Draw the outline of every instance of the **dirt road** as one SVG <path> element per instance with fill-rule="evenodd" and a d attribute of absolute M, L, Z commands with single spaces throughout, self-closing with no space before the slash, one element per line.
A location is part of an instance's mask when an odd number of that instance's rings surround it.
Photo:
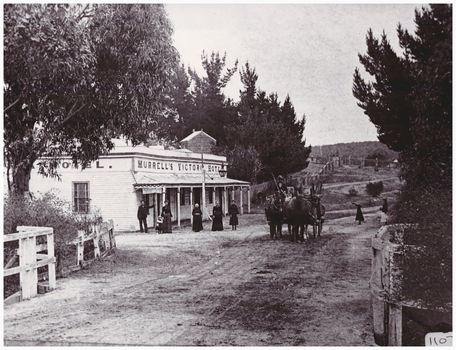
<path fill-rule="evenodd" d="M 328 222 L 321 237 L 302 244 L 288 242 L 288 236 L 272 242 L 263 215 L 251 214 L 240 217 L 240 225 L 237 232 L 226 226 L 223 232 L 211 233 L 207 222 L 203 232 L 193 233 L 188 226 L 170 234 L 125 234 L 117 236 L 118 251 L 110 258 L 57 281 L 57 290 L 28 301 L 4 307 L 4 345 L 70 345 L 99 344 L 191 346 L 199 345 L 220 346 L 374 346 L 369 283 L 371 260 L 371 238 L 379 227 L 378 214 L 366 214 L 366 223 L 357 226 L 352 217 L 339 219 Z"/>

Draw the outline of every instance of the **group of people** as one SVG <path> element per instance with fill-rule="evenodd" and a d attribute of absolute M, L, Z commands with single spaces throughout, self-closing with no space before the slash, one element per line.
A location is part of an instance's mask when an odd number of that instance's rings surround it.
<path fill-rule="evenodd" d="M 171 220 L 172 215 L 170 210 L 169 201 L 165 201 L 161 214 L 158 218 L 156 228 L 158 233 L 172 233 Z M 223 231 L 223 213 L 220 205 L 217 201 L 213 208 L 213 212 L 211 216 L 212 224 L 212 231 Z M 148 210 L 154 206 L 146 206 L 144 200 L 141 200 L 137 215 L 140 226 L 140 232 L 148 232 L 147 222 Z M 195 233 L 203 230 L 203 213 L 198 203 L 196 203 L 192 211 L 193 222 L 192 229 Z M 238 219 L 239 211 L 234 199 L 233 199 L 229 209 L 230 220 L 228 224 L 232 226 L 232 230 L 236 230 L 239 223 Z M 283 182 L 283 177 L 279 175 L 276 190 L 276 195 L 284 198 L 287 192 L 287 188 Z M 361 209 L 362 205 L 352 202 L 357 208 L 355 219 L 359 225 L 365 220 Z M 386 224 L 387 220 L 388 204 L 386 197 L 380 210 L 382 213 L 381 222 Z"/>
<path fill-rule="evenodd" d="M 172 233 L 171 218 L 172 216 L 169 204 L 169 201 L 165 201 L 165 205 L 163 206 L 162 211 L 160 215 L 157 220 L 156 230 L 160 233 Z M 147 218 L 149 213 L 149 209 L 155 207 L 155 205 L 147 206 L 144 200 L 141 200 L 140 205 L 138 208 L 137 217 L 139 221 L 140 228 L 140 232 L 148 233 Z"/>
<path fill-rule="evenodd" d="M 213 207 L 213 211 L 211 216 L 212 224 L 212 231 L 223 231 L 223 212 L 220 205 L 217 201 Z M 197 232 L 203 230 L 202 219 L 202 212 L 199 204 L 195 204 L 195 207 L 192 211 L 193 220 L 192 231 Z M 234 199 L 229 208 L 230 220 L 228 224 L 232 226 L 232 230 L 236 230 L 239 223 L 238 217 L 239 211 Z"/>
<path fill-rule="evenodd" d="M 157 222 L 156 229 L 158 233 L 172 233 L 171 219 L 172 215 L 170 210 L 169 201 L 165 201 L 165 204 L 162 209 L 161 215 L 158 217 Z M 140 228 L 140 232 L 148 233 L 147 218 L 149 213 L 149 209 L 155 207 L 155 205 L 147 206 L 142 199 L 138 208 L 137 217 L 139 221 Z M 211 216 L 212 224 L 212 231 L 223 231 L 223 213 L 220 205 L 217 201 L 213 208 L 213 212 Z M 192 229 L 195 233 L 203 230 L 203 213 L 198 203 L 196 203 L 192 211 L 193 222 Z M 232 227 L 232 230 L 236 230 L 239 223 L 238 216 L 240 214 L 234 199 L 229 208 L 230 219 L 229 223 Z"/>

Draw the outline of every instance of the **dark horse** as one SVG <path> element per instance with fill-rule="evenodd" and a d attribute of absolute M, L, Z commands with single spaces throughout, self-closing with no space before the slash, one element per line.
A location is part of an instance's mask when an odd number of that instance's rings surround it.
<path fill-rule="evenodd" d="M 282 231 L 283 209 L 283 205 L 281 196 L 271 195 L 273 196 L 267 196 L 266 199 L 267 203 L 265 208 L 265 212 L 268 223 L 270 227 L 270 236 L 273 240 L 277 237 L 277 233 L 282 238 Z"/>
<path fill-rule="evenodd" d="M 318 230 L 314 230 L 314 239 L 315 237 L 315 231 L 318 231 L 318 236 L 320 237 L 321 235 L 323 224 L 325 220 L 324 217 L 325 213 L 325 209 L 324 205 L 321 204 L 321 198 L 317 196 L 316 198 L 312 198 L 312 204 L 315 209 L 315 224 Z"/>
<path fill-rule="evenodd" d="M 287 197 L 285 201 L 284 208 L 284 215 L 288 224 L 288 229 L 290 237 L 290 241 L 297 241 L 299 237 L 302 243 L 304 240 L 304 234 L 308 239 L 307 228 L 309 224 L 313 225 L 316 220 L 316 208 L 312 204 L 310 200 L 301 195 L 297 195 L 296 197 Z M 314 224 L 314 238 L 315 236 L 316 227 Z"/>
<path fill-rule="evenodd" d="M 314 239 L 317 231 L 320 238 L 324 221 L 325 209 L 324 205 L 321 204 L 322 190 L 322 185 L 321 183 L 315 187 L 313 183 L 311 189 L 311 194 L 310 199 L 312 204 L 313 210 L 313 216 L 312 220 Z"/>

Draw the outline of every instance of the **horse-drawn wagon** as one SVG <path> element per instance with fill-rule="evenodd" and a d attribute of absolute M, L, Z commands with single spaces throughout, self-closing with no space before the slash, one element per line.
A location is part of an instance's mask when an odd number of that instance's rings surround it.
<path fill-rule="evenodd" d="M 308 226 L 311 225 L 313 230 L 313 237 L 320 236 L 324 222 L 325 208 L 321 203 L 321 193 L 322 187 L 321 183 L 315 190 L 315 186 L 312 184 L 310 196 L 304 196 L 301 191 L 293 191 L 293 193 L 277 193 L 267 197 L 265 211 L 266 216 L 270 229 L 270 235 L 273 240 L 279 235 L 282 237 L 282 225 L 287 223 L 290 241 L 309 239 Z"/>

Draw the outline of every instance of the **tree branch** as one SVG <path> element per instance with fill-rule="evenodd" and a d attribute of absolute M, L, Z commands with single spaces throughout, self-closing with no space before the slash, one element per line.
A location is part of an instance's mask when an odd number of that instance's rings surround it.
<path fill-rule="evenodd" d="M 84 18 L 89 18 L 92 16 L 86 12 L 87 10 L 90 6 L 90 4 L 87 4 L 83 10 L 82 11 L 77 18 L 77 22 L 78 22 Z"/>
<path fill-rule="evenodd" d="M 20 101 L 20 98 L 19 98 L 16 100 L 10 105 L 6 108 L 4 109 L 4 113 L 11 108 Z"/>
<path fill-rule="evenodd" d="M 73 116 L 76 114 L 87 105 L 87 103 L 83 104 L 79 109 L 73 112 L 75 105 L 76 107 L 77 102 L 75 102 L 73 106 L 72 106 L 68 115 L 63 121 L 57 124 L 57 125 L 47 132 L 48 137 L 43 138 L 39 143 L 38 146 L 39 154 L 45 147 L 46 149 L 46 144 L 48 141 L 50 135 L 57 130 L 67 121 Z"/>
<path fill-rule="evenodd" d="M 76 107 L 77 102 L 75 102 L 73 106 L 71 108 L 67 116 L 64 120 L 56 125 L 53 129 L 55 130 L 59 128 L 60 127 L 73 116 L 79 112 L 81 110 L 87 105 L 87 103 L 83 104 L 78 110 L 74 111 L 75 105 Z"/>

